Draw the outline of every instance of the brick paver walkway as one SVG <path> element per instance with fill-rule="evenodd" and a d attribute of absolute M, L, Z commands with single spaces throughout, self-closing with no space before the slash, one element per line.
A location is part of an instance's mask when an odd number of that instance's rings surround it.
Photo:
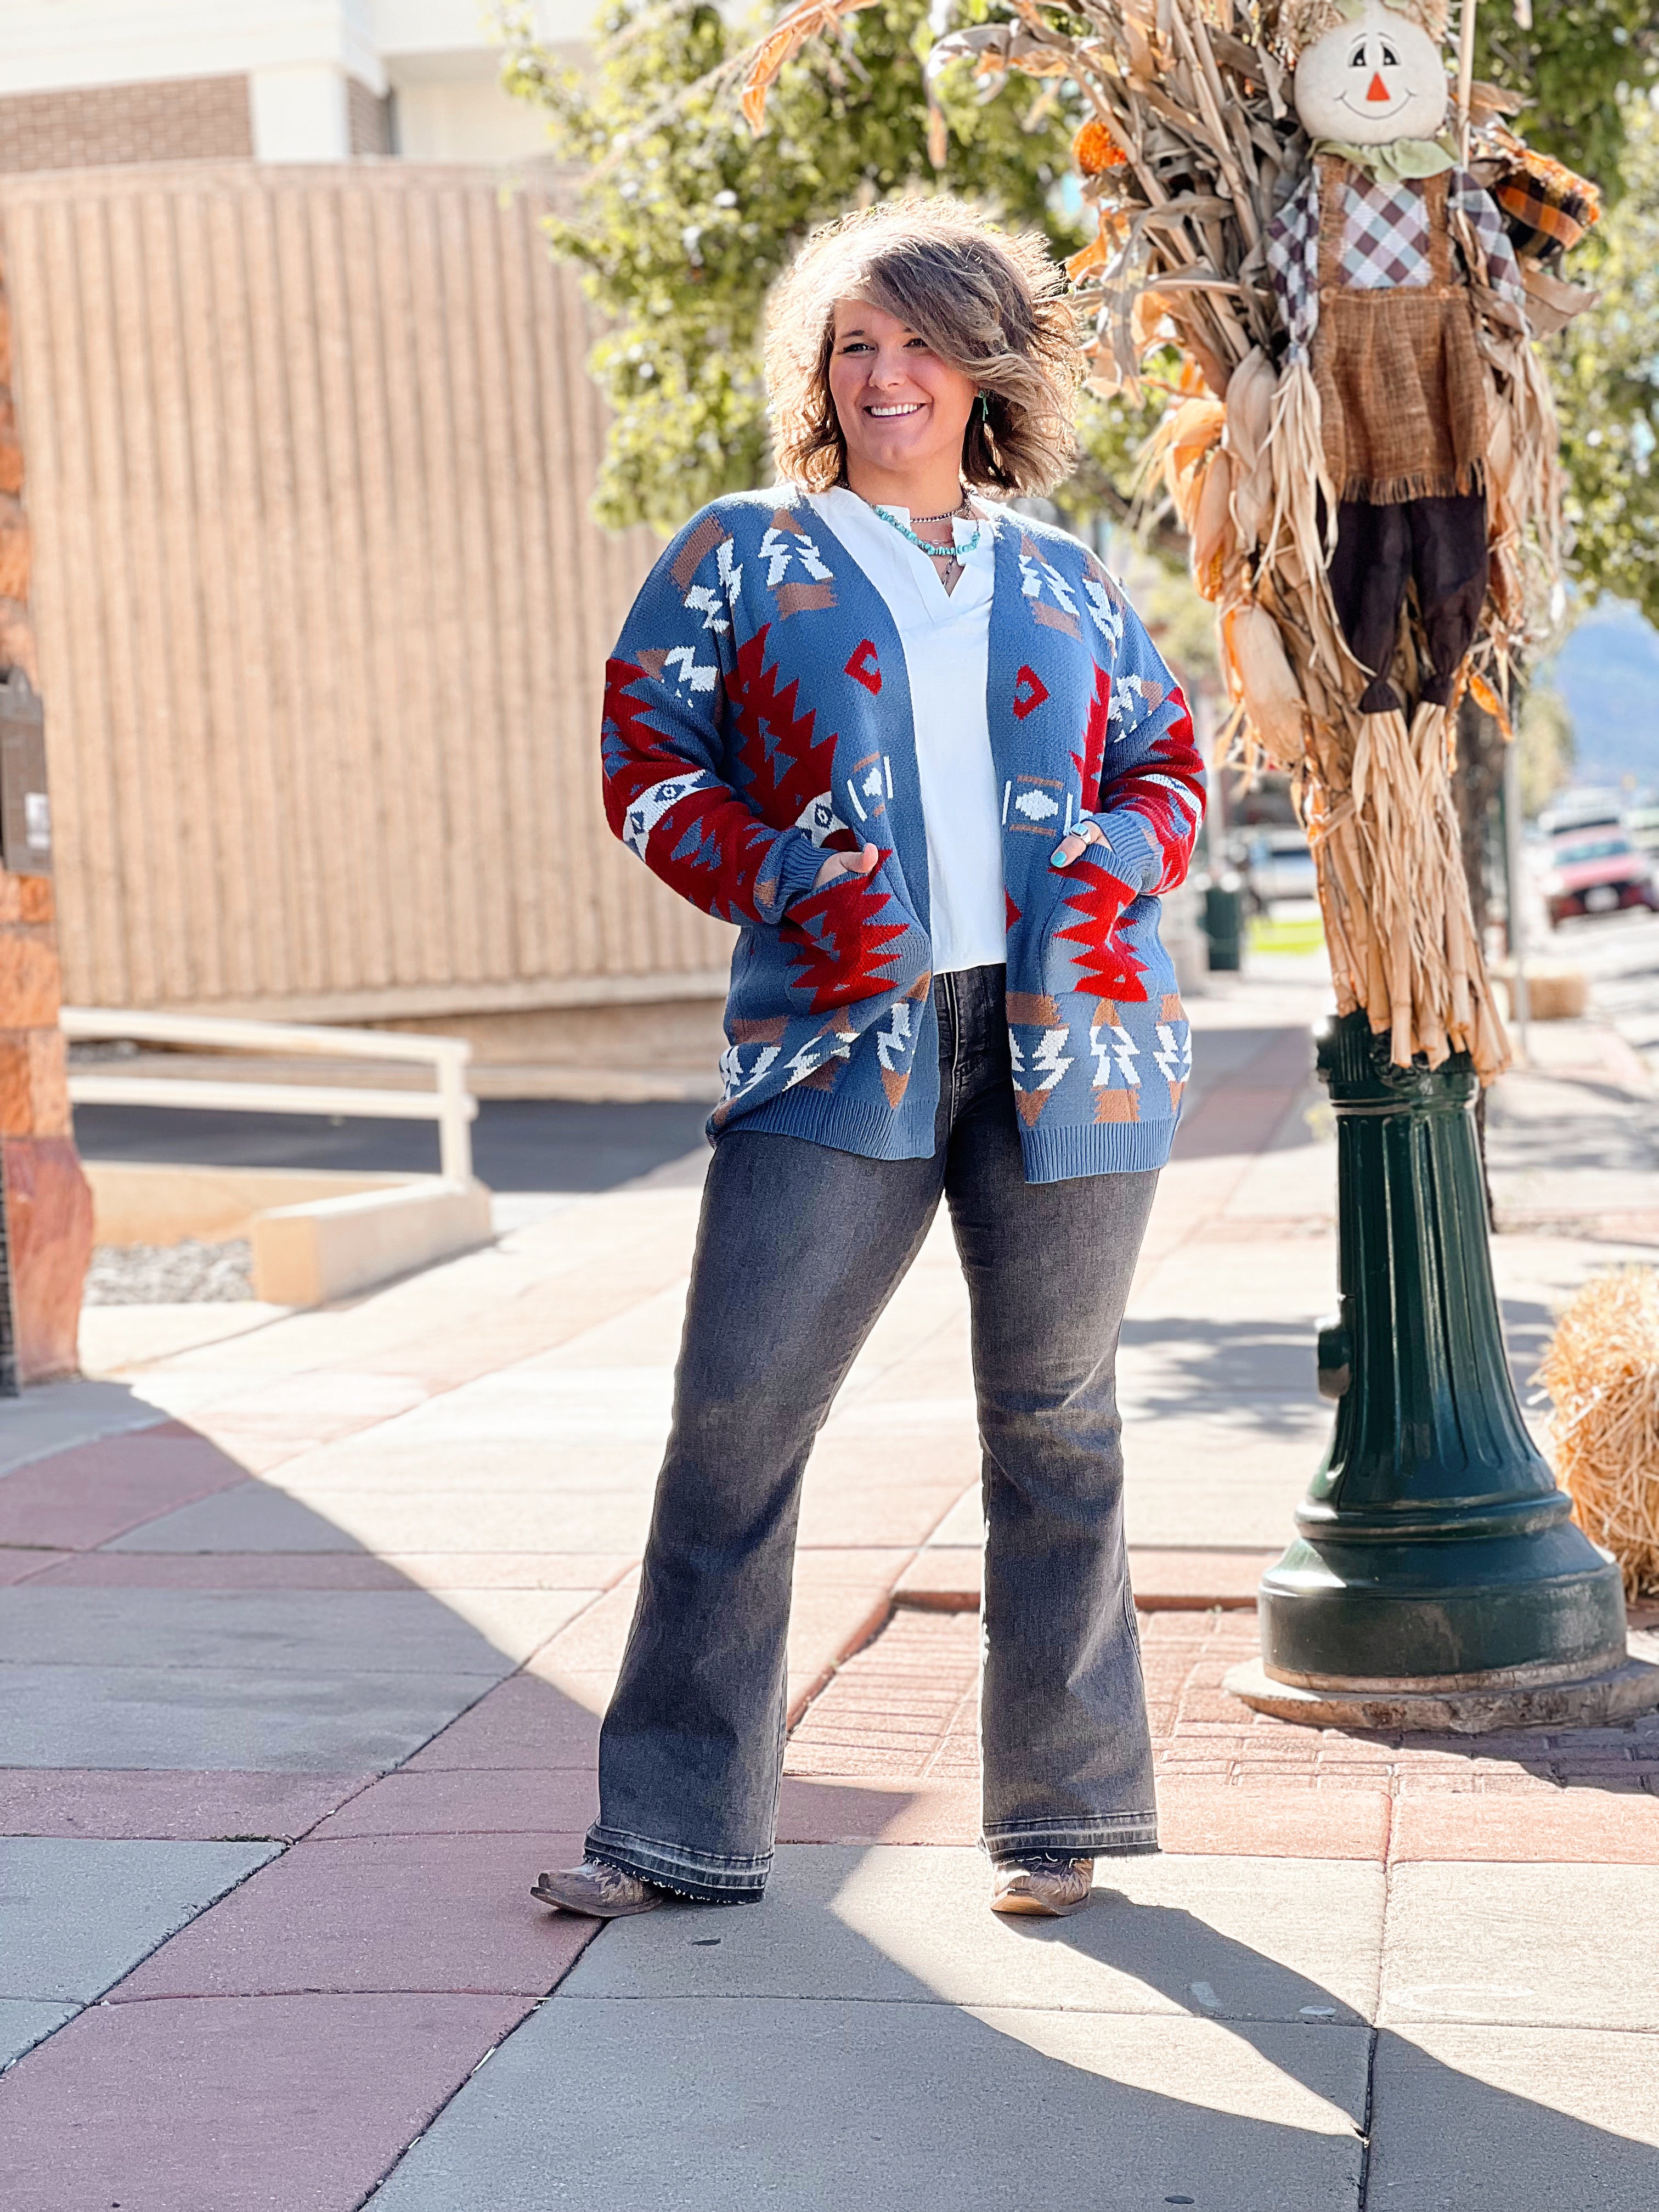
<path fill-rule="evenodd" d="M 1254 1615 L 1234 1611 L 1142 1613 L 1140 1626 L 1165 1850 L 1179 1852 L 1516 1861 L 1659 1863 L 1659 1713 L 1621 1728 L 1462 1738 L 1404 1737 L 1311 1729 L 1249 1712 L 1220 1686 L 1228 1668 L 1256 1653 Z M 789 1742 L 786 1773 L 824 1783 L 970 1784 L 965 1790 L 933 1793 L 930 1820 L 908 1814 L 910 1839 L 968 1844 L 976 1838 L 978 1619 L 971 1615 L 901 1608 L 880 1636 L 846 1662 L 805 1714 Z"/>

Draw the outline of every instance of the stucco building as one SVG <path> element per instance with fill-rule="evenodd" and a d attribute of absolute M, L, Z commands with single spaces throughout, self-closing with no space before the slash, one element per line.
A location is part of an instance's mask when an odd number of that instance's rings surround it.
<path fill-rule="evenodd" d="M 118 163 L 250 159 L 277 163 L 388 155 L 416 161 L 495 161 L 535 154 L 542 140 L 535 114 L 503 94 L 483 0 L 8 0 L 0 51 L 0 172 Z M 542 0 L 533 11 L 540 36 L 553 45 L 579 49 L 597 9 L 590 0 Z"/>

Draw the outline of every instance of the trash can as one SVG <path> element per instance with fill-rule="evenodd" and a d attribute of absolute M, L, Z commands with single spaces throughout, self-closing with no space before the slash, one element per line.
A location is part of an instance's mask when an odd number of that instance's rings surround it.
<path fill-rule="evenodd" d="M 1208 943 L 1208 966 L 1212 971 L 1240 971 L 1242 965 L 1244 897 L 1238 877 L 1231 873 L 1210 884 L 1205 892 L 1204 926 Z"/>

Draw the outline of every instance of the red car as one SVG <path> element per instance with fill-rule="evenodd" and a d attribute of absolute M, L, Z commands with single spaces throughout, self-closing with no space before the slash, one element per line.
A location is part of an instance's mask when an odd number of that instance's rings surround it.
<path fill-rule="evenodd" d="M 1553 927 L 1572 916 L 1603 913 L 1639 907 L 1659 912 L 1659 889 L 1654 883 L 1649 860 L 1620 826 L 1607 825 L 1563 832 L 1553 842 L 1549 865 L 1541 884 Z"/>

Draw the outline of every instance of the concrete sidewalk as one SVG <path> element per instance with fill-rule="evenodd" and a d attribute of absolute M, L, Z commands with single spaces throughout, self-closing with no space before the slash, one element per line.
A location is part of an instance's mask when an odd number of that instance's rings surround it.
<path fill-rule="evenodd" d="M 1659 1997 L 1639 1947 L 1659 1898 L 1659 1727 L 1443 1744 L 1307 1733 L 1250 1716 L 1219 1685 L 1254 1637 L 1248 1598 L 1324 1447 L 1311 1327 L 1334 1301 L 1334 1157 L 1306 1038 L 1322 991 L 1297 981 L 1241 984 L 1200 1001 L 1194 1091 L 1139 1270 L 1123 1349 L 1130 1531 L 1157 1742 L 1165 1856 L 1102 1866 L 1102 1896 L 1066 1923 L 1000 1923 L 987 1912 L 975 1834 L 975 1619 L 977 1472 L 963 1293 L 947 1236 L 933 1237 L 838 1400 L 809 1474 L 791 1648 L 792 1718 L 777 1881 L 757 1911 L 669 1910 L 603 1931 L 532 1905 L 535 1871 L 574 1856 L 592 1808 L 595 1730 L 622 1648 L 663 1432 L 698 1194 L 690 1178 L 568 1202 L 488 1250 L 331 1311 L 282 1317 L 26 1401 L 0 1424 L 0 2200 L 10 2212 L 342 2212 L 367 2200 L 404 2212 L 649 2212 L 1086 2205 L 1615 2212 L 1659 2198 Z M 1592 1233 L 1502 1237 L 1495 1256 L 1518 1374 L 1528 1374 L 1556 1304 L 1594 1268 L 1655 1249 Z M 1548 1155 L 1534 1097 L 1524 1163 Z"/>

